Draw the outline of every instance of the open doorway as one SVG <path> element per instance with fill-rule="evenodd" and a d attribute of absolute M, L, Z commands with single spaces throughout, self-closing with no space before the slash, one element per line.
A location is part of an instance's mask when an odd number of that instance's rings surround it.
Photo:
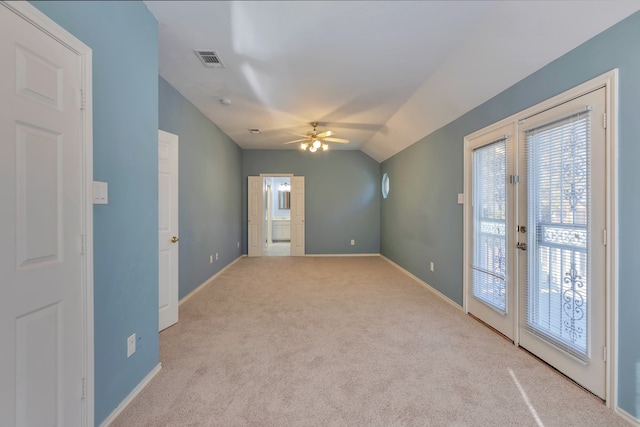
<path fill-rule="evenodd" d="M 263 184 L 265 200 L 264 203 L 264 225 L 263 229 L 264 239 L 264 245 L 263 256 L 291 256 L 291 178 L 287 176 L 270 176 L 263 178 Z"/>
<path fill-rule="evenodd" d="M 304 176 L 295 176 L 288 174 L 262 174 L 258 176 L 248 176 L 248 202 L 247 232 L 248 256 L 252 257 L 268 255 L 285 256 L 305 256 L 305 181 Z M 289 252 L 274 253 L 277 246 L 285 249 L 285 245 L 274 245 L 274 243 L 288 243 Z M 267 255 L 266 250 L 268 246 L 271 253 Z"/>

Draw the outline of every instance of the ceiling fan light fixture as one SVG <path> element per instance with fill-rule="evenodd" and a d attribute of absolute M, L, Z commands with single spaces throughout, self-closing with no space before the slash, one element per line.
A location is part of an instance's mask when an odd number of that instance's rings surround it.
<path fill-rule="evenodd" d="M 344 143 L 348 143 L 350 140 L 331 137 L 335 133 L 330 130 L 318 133 L 317 130 L 318 122 L 310 122 L 314 129 L 304 134 L 295 134 L 298 136 L 303 138 L 283 143 L 285 144 L 300 143 L 299 148 L 303 151 L 308 151 L 312 153 L 316 153 L 322 151 L 329 151 L 329 142 Z"/>

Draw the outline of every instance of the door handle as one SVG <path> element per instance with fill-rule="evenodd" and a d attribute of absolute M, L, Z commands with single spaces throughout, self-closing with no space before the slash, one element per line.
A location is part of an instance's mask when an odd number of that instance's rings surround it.
<path fill-rule="evenodd" d="M 180 239 L 176 236 L 173 236 L 171 240 L 171 243 L 177 243 L 179 240 Z"/>
<path fill-rule="evenodd" d="M 525 251 L 523 250 L 527 250 L 527 244 L 525 243 L 517 243 L 516 246 L 516 248 Z"/>

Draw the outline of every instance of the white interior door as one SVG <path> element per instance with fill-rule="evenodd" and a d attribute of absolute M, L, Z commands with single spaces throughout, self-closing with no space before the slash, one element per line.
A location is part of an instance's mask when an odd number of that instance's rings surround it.
<path fill-rule="evenodd" d="M 160 331 L 178 322 L 179 272 L 179 202 L 178 148 L 179 136 L 160 130 L 158 145 L 158 179 L 159 257 L 159 327 Z"/>
<path fill-rule="evenodd" d="M 247 229 L 248 237 L 248 256 L 252 257 L 257 256 L 262 256 L 264 244 L 263 233 L 263 181 L 262 177 L 256 176 L 248 176 L 248 225 Z"/>
<path fill-rule="evenodd" d="M 291 215 L 290 232 L 291 256 L 305 256 L 305 191 L 304 187 L 305 185 L 303 176 L 291 176 L 291 208 L 290 206 Z"/>
<path fill-rule="evenodd" d="M 0 424 L 10 426 L 78 426 L 82 424 L 83 392 L 83 326 L 84 266 L 83 243 L 85 198 L 83 194 L 83 118 L 79 96 L 82 85 L 82 63 L 79 56 L 5 7 L 0 5 L 0 137 L 0 221 L 3 237 L 0 241 L 0 335 L 2 362 L 0 366 Z"/>
<path fill-rule="evenodd" d="M 266 221 L 265 225 L 266 229 L 266 247 L 270 246 L 272 243 L 273 214 L 272 205 L 272 199 L 273 195 L 272 190 L 272 186 L 269 182 L 266 186 L 266 196 L 265 198 L 267 206 L 266 209 Z"/>
<path fill-rule="evenodd" d="M 606 180 L 605 167 L 606 155 L 604 119 L 605 89 L 603 88 L 529 118 L 521 126 L 521 171 L 519 219 L 520 227 L 526 226 L 526 233 L 520 233 L 521 250 L 519 254 L 521 297 L 520 345 L 546 361 L 601 398 L 605 398 L 606 380 L 605 346 L 606 342 L 606 278 L 605 274 L 606 214 Z"/>

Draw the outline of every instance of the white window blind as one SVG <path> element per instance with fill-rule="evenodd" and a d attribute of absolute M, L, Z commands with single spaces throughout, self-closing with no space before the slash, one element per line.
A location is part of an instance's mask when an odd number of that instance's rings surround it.
<path fill-rule="evenodd" d="M 527 329 L 582 360 L 587 360 L 588 350 L 589 277 L 590 213 L 590 113 L 587 109 L 555 121 L 526 131 L 526 156 L 528 192 L 528 248 L 529 266 L 535 266 L 527 272 L 527 283 L 524 318 Z"/>
<path fill-rule="evenodd" d="M 473 228 L 472 293 L 474 297 L 480 300 L 502 313 L 506 313 L 506 220 L 507 216 L 506 193 L 507 140 L 506 137 L 473 150 Z"/>

